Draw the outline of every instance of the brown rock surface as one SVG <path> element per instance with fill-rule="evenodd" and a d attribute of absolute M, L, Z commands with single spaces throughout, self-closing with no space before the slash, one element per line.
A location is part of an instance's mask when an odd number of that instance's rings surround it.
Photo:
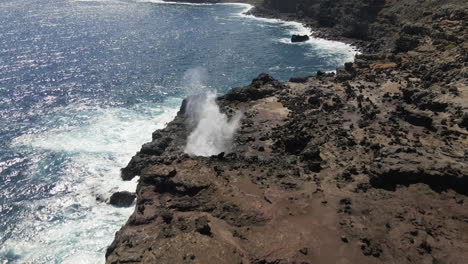
<path fill-rule="evenodd" d="M 118 232 L 106 255 L 106 263 L 381 263 L 465 263 L 468 258 L 468 134 L 466 123 L 468 104 L 466 56 L 466 22 L 458 12 L 440 12 L 431 14 L 432 32 L 427 32 L 415 26 L 405 28 L 405 32 L 422 32 L 416 47 L 404 52 L 396 50 L 389 54 L 364 54 L 356 57 L 356 63 L 347 65 L 337 74 L 322 74 L 296 82 L 281 83 L 266 75 L 261 75 L 248 86 L 234 89 L 217 99 L 222 111 L 232 116 L 235 110 L 245 113 L 234 139 L 232 152 L 210 157 L 190 157 L 183 153 L 187 137 L 194 126 L 187 121 L 184 104 L 177 116 L 166 128 L 153 133 L 153 141 L 145 145 L 122 171 L 124 180 L 140 176 L 135 210 L 125 226 Z M 454 34 L 457 45 L 447 45 Z"/>

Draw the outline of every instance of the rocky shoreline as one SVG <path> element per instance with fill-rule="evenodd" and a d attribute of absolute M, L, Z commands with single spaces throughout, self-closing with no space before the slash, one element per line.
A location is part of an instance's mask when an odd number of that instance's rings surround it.
<path fill-rule="evenodd" d="M 310 2 L 308 8 L 285 6 L 274 0 L 269 0 L 252 12 L 258 14 L 300 18 L 317 28 L 323 23 L 328 23 L 327 36 L 344 35 L 343 21 L 359 21 L 356 15 L 379 6 L 378 13 L 367 16 L 367 35 L 358 30 L 351 38 L 363 48 L 364 54 L 356 56 L 355 61 L 338 68 L 336 74 L 317 73 L 316 77 L 294 78 L 284 84 L 263 73 L 248 86 L 233 89 L 216 100 L 222 111 L 231 117 L 237 110 L 244 113 L 240 127 L 234 137 L 231 152 L 209 157 L 191 157 L 183 152 L 187 139 L 194 126 L 188 120 L 186 100 L 176 117 L 166 128 L 153 132 L 153 141 L 145 144 L 122 171 L 124 181 L 140 175 L 135 211 L 116 236 L 106 253 L 106 263 L 458 263 L 465 263 L 468 255 L 468 105 L 466 19 L 468 4 L 463 1 L 382 1 L 290 1 L 289 5 Z M 352 18 L 332 23 L 314 16 L 314 11 L 321 2 L 330 4 L 328 17 L 339 14 L 351 3 L 360 10 L 351 11 Z M 419 4 L 419 8 L 409 12 L 405 9 Z"/>

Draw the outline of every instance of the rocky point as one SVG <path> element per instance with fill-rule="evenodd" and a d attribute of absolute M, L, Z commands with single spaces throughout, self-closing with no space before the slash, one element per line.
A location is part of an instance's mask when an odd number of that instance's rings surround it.
<path fill-rule="evenodd" d="M 175 119 L 165 128 L 154 132 L 152 142 L 145 144 L 122 171 L 122 178 L 127 181 L 139 175 L 135 210 L 125 225 L 116 235 L 106 254 L 106 263 L 395 263 L 466 263 L 468 256 L 468 109 L 466 18 L 467 3 L 463 1 L 426 1 L 415 11 L 403 10 L 403 2 L 410 6 L 419 1 L 349 1 L 359 3 L 349 15 L 352 22 L 356 13 L 370 11 L 361 22 L 367 25 L 366 30 L 352 36 L 365 52 L 332 73 L 319 72 L 313 77 L 291 78 L 290 82 L 280 82 L 266 74 L 259 75 L 250 85 L 233 89 L 216 100 L 223 112 L 232 117 L 238 111 L 244 112 L 241 125 L 235 135 L 231 151 L 208 157 L 192 157 L 184 153 L 187 138 L 194 127 L 188 120 L 185 100 Z M 315 18 L 316 13 L 328 3 L 330 16 L 346 7 L 345 1 L 290 1 L 296 4 L 308 4 L 301 15 L 316 24 L 323 23 L 331 29 L 321 32 L 340 32 L 343 21 L 325 24 L 326 18 Z M 297 10 L 270 0 L 258 8 L 269 12 L 298 17 Z M 377 29 L 385 26 L 385 35 L 379 35 Z"/>

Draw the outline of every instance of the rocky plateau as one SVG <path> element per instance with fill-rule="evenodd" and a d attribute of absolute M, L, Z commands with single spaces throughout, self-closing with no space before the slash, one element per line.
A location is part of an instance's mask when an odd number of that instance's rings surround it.
<path fill-rule="evenodd" d="M 110 264 L 127 263 L 254 263 L 258 264 L 309 263 L 443 263 L 462 264 L 468 261 L 468 87 L 467 76 L 468 50 L 466 16 L 468 5 L 466 1 L 409 1 L 380 0 L 288 1 L 266 0 L 253 10 L 254 14 L 302 21 L 315 29 L 318 36 L 352 42 L 363 50 L 353 61 L 338 68 L 336 73 L 312 72 L 310 77 L 297 77 L 281 83 L 267 74 L 261 74 L 247 86 L 232 89 L 216 100 L 222 111 L 231 117 L 240 110 L 244 115 L 234 137 L 230 151 L 209 157 L 190 156 L 184 153 L 187 138 L 194 126 L 188 119 L 186 99 L 175 119 L 164 128 L 153 132 L 151 142 L 145 144 L 122 171 L 122 180 L 129 180 L 139 175 L 135 210 L 107 250 L 106 262 Z"/>

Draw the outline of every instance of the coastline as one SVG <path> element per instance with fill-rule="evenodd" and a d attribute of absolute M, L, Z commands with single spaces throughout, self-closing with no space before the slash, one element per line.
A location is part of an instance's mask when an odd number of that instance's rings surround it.
<path fill-rule="evenodd" d="M 467 108 L 466 67 L 459 58 L 466 50 L 466 40 L 459 32 L 465 32 L 461 5 L 440 17 L 422 14 L 418 21 L 405 24 L 399 32 L 371 41 L 357 41 L 364 51 L 355 61 L 338 68 L 336 74 L 319 73 L 314 77 L 295 78 L 284 84 L 263 73 L 248 86 L 233 89 L 217 99 L 223 113 L 243 111 L 244 117 L 233 141 L 232 153 L 209 157 L 191 157 L 183 153 L 187 137 L 192 128 L 187 126 L 186 101 L 174 120 L 165 128 L 154 132 L 152 142 L 145 144 L 122 171 L 122 178 L 128 180 L 140 175 L 135 210 L 124 227 L 118 232 L 106 255 L 106 263 L 152 263 L 157 260 L 162 263 L 289 263 L 293 261 L 304 263 L 335 263 L 341 261 L 349 263 L 420 263 L 446 260 L 450 263 L 461 263 L 467 258 L 468 232 L 466 221 L 468 178 L 466 159 L 468 119 Z M 378 50 L 371 43 L 395 39 L 376 55 L 368 52 Z M 429 29 L 420 23 L 429 23 L 439 26 Z M 333 33 L 317 33 L 333 37 Z M 420 13 L 436 10 L 427 8 Z"/>
<path fill-rule="evenodd" d="M 158 3 L 177 4 L 202 5 L 221 4 L 226 4 L 245 5 L 246 9 L 242 13 L 246 16 L 250 16 L 255 19 L 261 19 L 274 20 L 271 22 L 293 22 L 301 24 L 305 28 L 307 29 L 307 32 L 303 32 L 311 37 L 324 40 L 341 42 L 350 45 L 359 52 L 363 51 L 369 43 L 365 41 L 361 40 L 344 37 L 335 31 L 329 30 L 323 27 L 316 27 L 311 23 L 311 19 L 303 18 L 290 14 L 285 14 L 277 11 L 273 12 L 265 8 L 260 8 L 262 0 L 258 1 L 254 0 L 195 0 L 191 1 L 183 0 L 162 0 Z"/>
<path fill-rule="evenodd" d="M 271 13 L 261 12 L 254 3 L 260 1 L 250 0 L 242 0 L 238 1 L 234 0 L 195 0 L 191 1 L 177 0 L 156 0 L 156 3 L 164 4 L 187 5 L 230 5 L 245 6 L 244 10 L 239 13 L 240 16 L 271 23 L 291 25 L 298 29 L 296 31 L 291 33 L 291 37 L 293 34 L 308 35 L 310 39 L 304 42 L 298 43 L 299 45 L 304 43 L 332 49 L 348 50 L 351 55 L 336 67 L 343 66 L 345 62 L 353 62 L 355 55 L 361 54 L 367 43 L 364 41 L 342 37 L 338 33 L 328 34 L 326 30 L 312 26 L 308 21 L 298 17 L 281 15 L 283 14 L 277 12 L 273 14 Z M 294 44 L 289 41 L 288 39 L 288 44 Z"/>

